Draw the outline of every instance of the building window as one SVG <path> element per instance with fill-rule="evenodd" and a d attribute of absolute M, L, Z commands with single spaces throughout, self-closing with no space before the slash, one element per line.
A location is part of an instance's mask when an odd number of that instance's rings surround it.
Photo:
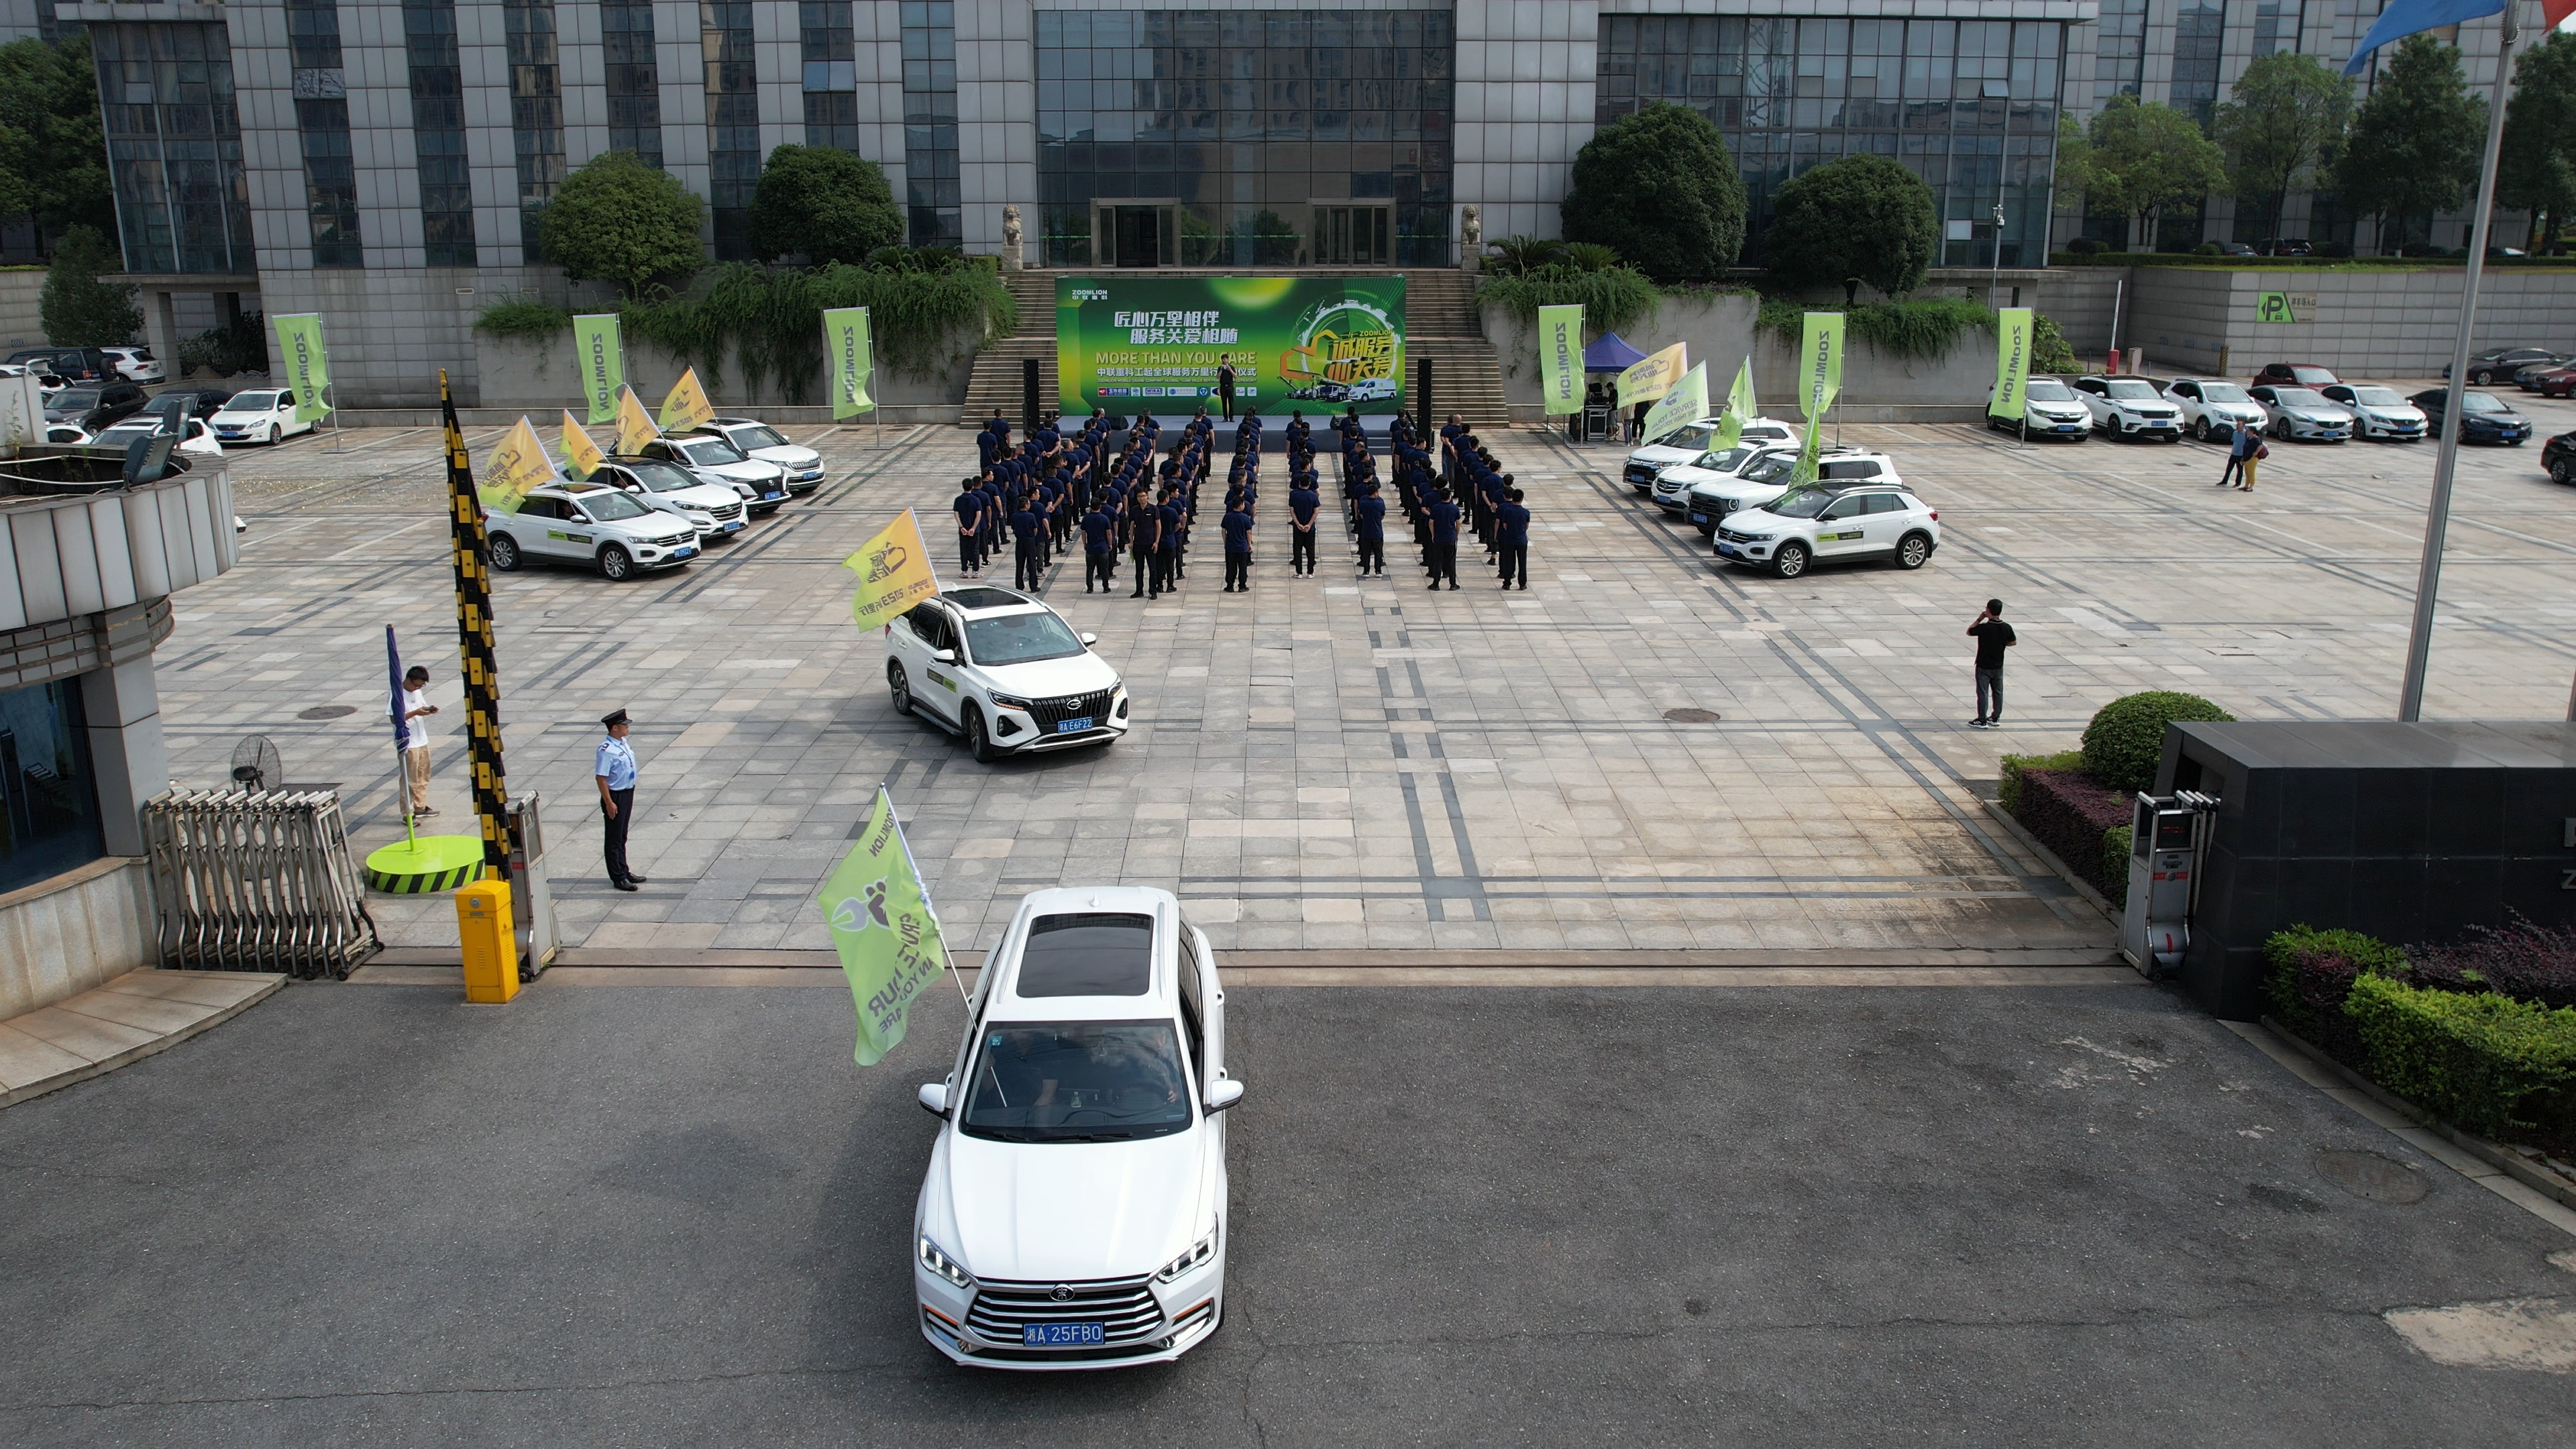
<path fill-rule="evenodd" d="M 850 0 L 802 0 L 799 6 L 805 136 L 806 144 L 832 147 L 856 153 L 861 149 L 857 113 L 853 19 Z"/>
<path fill-rule="evenodd" d="M 662 167 L 664 154 L 659 107 L 659 89 L 653 13 L 649 0 L 604 0 L 601 8 L 609 145 L 612 150 L 632 150 L 649 166 Z"/>
<path fill-rule="evenodd" d="M 77 680 L 65 680 L 0 692 L 0 894 L 22 888 L 101 858 L 105 850 Z"/>
<path fill-rule="evenodd" d="M 741 0 L 700 0 L 710 171 L 710 196 L 716 257 L 741 260 L 750 256 L 749 214 L 761 160 L 752 5 Z"/>
<path fill-rule="evenodd" d="M 125 264 L 129 272 L 240 274 L 254 270 L 246 182 L 226 31 L 220 22 L 118 23 L 95 25 L 90 34 Z"/>
<path fill-rule="evenodd" d="M 2257 0 L 2255 18 L 2252 54 L 2257 57 L 2300 48 L 2304 16 L 2304 0 Z"/>
<path fill-rule="evenodd" d="M 2141 92 L 2147 0 L 2101 0 L 2095 59 L 2093 109 L 2098 110 L 2115 95 L 2123 93 L 2135 95 Z"/>
<path fill-rule="evenodd" d="M 420 191 L 425 263 L 430 266 L 475 266 L 477 261 L 472 199 L 464 123 L 454 0 L 404 0 L 403 6 L 417 171 Z"/>
<path fill-rule="evenodd" d="M 2204 126 L 2208 125 L 2217 98 L 2221 45 L 2225 24 L 2224 0 L 2183 0 L 2177 10 L 2170 103 L 2193 114 Z"/>
<path fill-rule="evenodd" d="M 2064 30 L 2060 22 L 1772 18 L 1717 16 L 1604 16 L 1601 22 L 1595 120 L 1604 125 L 1654 99 L 1699 109 L 1724 133 L 1748 192 L 1747 262 L 1756 261 L 1772 195 L 1789 177 L 1844 155 L 1874 154 L 1894 158 L 1930 183 L 1941 218 L 1951 221 L 1987 220 L 1999 200 L 2007 209 L 2000 264 L 2022 265 L 2041 261 L 2048 228 Z M 1995 259 L 1995 240 L 1984 236 L 1945 243 L 1944 265 L 1982 265 Z"/>
<path fill-rule="evenodd" d="M 512 118 L 524 257 L 532 263 L 542 255 L 538 218 L 567 173 L 563 135 L 559 53 L 553 0 L 503 0 L 511 80 Z"/>
<path fill-rule="evenodd" d="M 1170 240 L 1152 238 L 1156 261 L 1189 265 L 1287 265 L 1336 259 L 1377 264 L 1447 265 L 1452 257 L 1453 22 L 1446 10 L 1040 11 L 1035 14 L 1042 253 L 1051 265 L 1094 263 L 1094 236 L 1114 249 L 1120 236 L 1148 237 L 1141 208 L 1093 207 L 1094 200 L 1129 199 L 1173 208 Z"/>
<path fill-rule="evenodd" d="M 358 212 L 337 5 L 330 0 L 288 0 L 285 7 L 292 72 L 291 83 L 306 174 L 312 265 L 317 268 L 356 268 L 364 265 Z"/>
<path fill-rule="evenodd" d="M 904 0 L 900 7 L 907 203 L 910 240 L 913 246 L 962 247 L 954 10 L 951 0 Z M 1042 36 L 1050 12 L 1037 12 Z"/>

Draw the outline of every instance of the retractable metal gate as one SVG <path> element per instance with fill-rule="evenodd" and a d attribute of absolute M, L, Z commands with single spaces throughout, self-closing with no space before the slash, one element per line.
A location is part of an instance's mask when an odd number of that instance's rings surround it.
<path fill-rule="evenodd" d="M 380 948 L 335 792 L 244 792 L 183 790 L 165 793 L 147 802 L 143 815 L 158 921 L 157 945 L 162 966 L 173 969 L 283 971 L 300 978 L 341 977 Z"/>
<path fill-rule="evenodd" d="M 2127 898 L 2121 927 L 2120 949 L 2132 966 L 2152 978 L 2170 975 L 2182 967 L 2219 798 L 2196 791 L 2180 790 L 2168 797 L 2142 793 L 2135 795 Z"/>

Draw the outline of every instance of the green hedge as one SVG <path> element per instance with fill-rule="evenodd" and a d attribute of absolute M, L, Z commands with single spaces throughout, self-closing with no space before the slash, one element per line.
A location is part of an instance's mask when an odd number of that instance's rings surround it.
<path fill-rule="evenodd" d="M 2133 825 L 2112 826 L 2104 832 L 2100 843 L 2102 878 L 2107 884 L 2105 897 L 2115 909 L 2125 911 L 2129 865 L 2134 845 Z"/>
<path fill-rule="evenodd" d="M 1476 288 L 1477 303 L 1502 307 L 1526 324 L 1535 325 L 1541 306 L 1582 305 L 1586 329 L 1596 333 L 1618 331 L 1654 317 L 1662 293 L 1644 274 L 1624 265 L 1590 271 L 1568 263 L 1545 264 L 1525 273 L 1488 275 Z"/>
<path fill-rule="evenodd" d="M 2098 711 L 2083 733 L 2083 769 L 2104 785 L 2126 792 L 2151 789 L 2160 764 L 2167 724 L 2177 721 L 2232 722 L 2234 717 L 2203 697 L 2180 692 L 2150 691 L 2121 697 Z"/>
<path fill-rule="evenodd" d="M 2491 993 L 2470 994 L 2419 989 L 2385 975 L 2365 973 L 2354 979 L 2343 1010 L 2355 1018 L 2366 1054 L 2368 1075 L 2385 1088 L 2474 1132 L 2493 1137 L 2534 1130 L 2557 1136 L 2576 1120 L 2568 1089 L 2576 1080 L 2576 1007 L 2553 1010 Z"/>
<path fill-rule="evenodd" d="M 2022 798 L 2024 781 L 2023 772 L 2028 769 L 2074 770 L 2082 767 L 2081 751 L 2066 751 L 2054 754 L 2007 754 L 2002 757 L 1997 799 L 2007 813 L 2018 815 Z"/>
<path fill-rule="evenodd" d="M 1975 331 L 1984 330 L 1990 335 L 1996 321 L 1994 313 L 1981 303 L 1961 296 L 1851 305 L 1809 303 L 1789 298 L 1765 297 L 1761 304 L 1757 330 L 1768 331 L 1795 345 L 1802 335 L 1804 314 L 1815 312 L 1836 312 L 1845 315 L 1848 334 L 1898 357 L 1929 359 L 1941 357 Z"/>
<path fill-rule="evenodd" d="M 2363 974 L 2405 976 L 2410 966 L 2402 950 L 2360 932 L 2338 929 L 2319 930 L 2301 923 L 2269 937 L 2264 945 L 2267 967 L 2266 989 L 2275 1017 L 2294 1032 L 2348 1066 L 2362 1067 L 2363 1055 L 2353 1020 L 2343 1010 L 2354 979 Z"/>
<path fill-rule="evenodd" d="M 499 303 L 485 309 L 477 318 L 475 330 L 499 337 L 552 338 L 572 327 L 572 315 L 565 309 L 538 302 L 522 300 Z"/>

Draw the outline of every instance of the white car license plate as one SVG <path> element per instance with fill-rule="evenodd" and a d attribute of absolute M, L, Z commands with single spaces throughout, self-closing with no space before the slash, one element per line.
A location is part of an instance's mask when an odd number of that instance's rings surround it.
<path fill-rule="evenodd" d="M 1735 545 L 1722 543 L 1716 548 L 1719 554 L 1732 558 L 1739 558 L 1743 556 L 1740 551 Z"/>
<path fill-rule="evenodd" d="M 2080 430 L 2080 425 L 2074 424 L 2057 424 L 2055 430 L 2062 433 L 2072 433 Z"/>
<path fill-rule="evenodd" d="M 2176 426 L 2171 420 L 2150 420 L 2148 424 L 2152 428 L 2167 429 Z"/>
<path fill-rule="evenodd" d="M 745 522 L 740 519 L 734 519 L 726 522 L 723 526 L 724 531 L 730 532 L 745 528 Z"/>
<path fill-rule="evenodd" d="M 672 550 L 671 557 L 679 559 L 684 559 L 694 556 L 697 551 L 694 546 L 676 548 Z"/>
<path fill-rule="evenodd" d="M 761 495 L 764 500 L 775 500 L 783 498 L 786 495 L 781 491 L 769 491 Z"/>
<path fill-rule="evenodd" d="M 1689 521 L 1695 524 L 1703 524 L 1710 521 L 1705 513 L 1695 511 L 1688 514 Z"/>
<path fill-rule="evenodd" d="M 1085 716 L 1061 720 L 1056 728 L 1059 734 L 1066 734 L 1083 732 L 1093 727 L 1092 717 Z"/>
<path fill-rule="evenodd" d="M 1023 1325 L 1023 1347 L 1051 1347 L 1101 1345 L 1105 1342 L 1104 1326 L 1097 1323 L 1048 1323 Z"/>

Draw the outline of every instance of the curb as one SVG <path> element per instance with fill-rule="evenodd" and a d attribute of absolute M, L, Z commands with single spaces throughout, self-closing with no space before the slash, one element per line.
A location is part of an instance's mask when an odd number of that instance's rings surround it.
<path fill-rule="evenodd" d="M 1990 817 L 2001 823 L 2023 846 L 2035 855 L 2077 893 L 2116 924 L 2125 912 L 2112 906 L 2103 895 L 2088 882 L 2080 877 L 2015 819 L 1997 799 L 1980 796 L 1979 800 Z"/>
<path fill-rule="evenodd" d="M 229 1020 L 284 988 L 288 978 L 281 974 L 272 976 L 260 988 L 249 995 L 198 1020 L 147 1042 L 139 1043 L 114 1054 L 21 1087 L 0 1091 L 0 1108 L 10 1107 L 119 1069 L 167 1049 Z M 237 973 L 243 975 L 265 975 L 269 973 Z"/>

